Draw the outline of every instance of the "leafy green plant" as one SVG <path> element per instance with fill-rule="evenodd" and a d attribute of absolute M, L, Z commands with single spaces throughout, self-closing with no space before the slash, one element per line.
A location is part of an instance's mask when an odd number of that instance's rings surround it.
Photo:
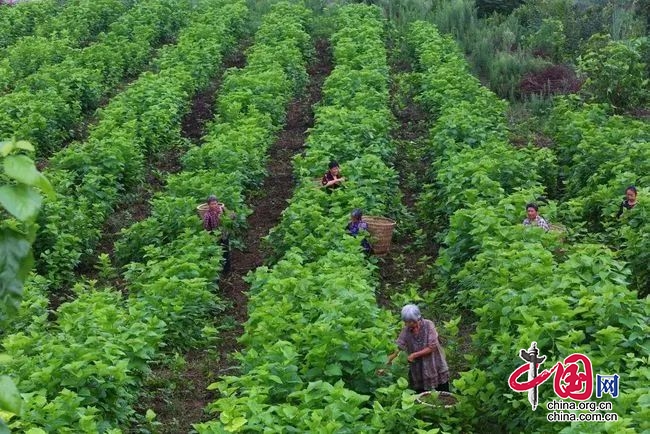
<path fill-rule="evenodd" d="M 169 148 L 180 141 L 180 127 L 182 119 L 189 107 L 190 95 L 207 82 L 208 78 L 217 71 L 225 52 L 234 46 L 234 35 L 239 33 L 245 11 L 240 3 L 225 5 L 217 3 L 209 6 L 205 5 L 192 15 L 195 21 L 180 35 L 177 45 L 161 54 L 159 73 L 146 72 L 123 93 L 112 100 L 99 114 L 99 123 L 91 130 L 88 142 L 72 145 L 56 155 L 51 165 L 60 199 L 57 203 L 47 204 L 37 245 L 38 257 L 38 269 L 53 281 L 68 281 L 73 279 L 73 271 L 80 262 L 87 261 L 99 239 L 101 228 L 97 223 L 104 221 L 119 199 L 119 195 L 141 183 L 144 172 L 145 155 Z M 134 16 L 120 25 L 119 32 L 131 32 L 130 19 L 143 18 L 141 25 L 136 27 L 151 43 L 161 36 L 157 31 L 175 32 L 186 20 L 186 10 L 182 9 L 172 13 L 173 5 L 166 0 L 143 4 Z M 224 26 L 206 27 L 206 22 L 216 23 L 215 16 Z M 199 48 L 205 49 L 202 56 L 192 55 Z"/>
<path fill-rule="evenodd" d="M 54 33 L 61 38 L 81 44 L 96 32 L 100 34 L 98 42 L 80 50 L 73 50 L 58 64 L 46 65 L 36 72 L 15 83 L 15 91 L 0 98 L 0 134 L 27 138 L 34 143 L 38 156 L 49 156 L 73 136 L 74 126 L 79 124 L 83 116 L 98 107 L 101 99 L 128 74 L 142 69 L 153 48 L 160 43 L 163 36 L 176 34 L 181 26 L 186 23 L 189 13 L 189 3 L 176 4 L 169 0 L 151 0 L 140 3 L 122 15 L 126 5 L 120 0 L 102 0 L 98 2 L 84 0 L 79 6 L 78 17 L 73 6 L 67 15 L 57 16 L 57 23 L 50 23 L 51 27 L 36 34 L 43 36 Z M 40 65 L 46 62 L 48 56 L 62 48 L 60 42 L 47 42 L 42 55 L 38 55 L 40 45 L 32 46 L 25 41 L 24 47 L 15 53 L 19 58 L 14 63 L 30 67 L 20 75 L 35 69 L 25 57 Z M 99 31 L 108 26 L 106 34 Z"/>
<path fill-rule="evenodd" d="M 171 245 L 157 248 L 151 245 L 144 253 L 145 264 L 132 264 L 127 275 L 131 287 L 128 299 L 119 291 L 94 288 L 94 282 L 74 285 L 74 300 L 63 304 L 56 310 L 56 318 L 49 323 L 37 296 L 27 309 L 19 314 L 22 322 L 30 314 L 34 320 L 25 327 L 3 336 L 2 347 L 10 357 L 0 365 L 0 375 L 9 375 L 24 394 L 21 414 L 10 414 L 9 427 L 20 432 L 50 432 L 75 433 L 118 432 L 115 428 L 130 419 L 133 413 L 132 406 L 153 358 L 159 354 L 167 341 L 169 346 L 191 345 L 202 334 L 203 322 L 207 315 L 217 313 L 223 308 L 212 292 L 214 274 L 219 271 L 220 246 L 190 228 L 181 232 Z M 69 212 L 70 219 L 64 223 L 60 214 L 55 224 L 74 224 L 56 240 L 63 252 L 66 246 L 83 246 L 81 236 L 88 233 L 98 236 L 98 232 L 74 233 L 75 229 L 96 227 L 95 217 L 106 215 L 117 199 L 116 180 L 137 179 L 138 174 L 119 172 L 127 167 L 142 167 L 126 160 L 143 154 L 145 140 L 118 130 L 111 138 L 109 129 L 101 129 L 103 136 L 94 138 L 89 146 L 74 150 L 99 151 L 92 155 L 72 152 L 59 161 L 68 167 L 52 172 L 57 193 L 63 197 L 63 192 L 76 191 L 78 196 L 70 196 L 59 210 Z M 209 33 L 195 33 L 191 26 L 186 36 L 181 36 L 178 49 L 194 53 L 199 39 L 206 44 L 208 52 L 194 58 L 199 65 L 188 63 L 186 57 L 173 53 L 182 63 L 173 65 L 155 81 L 145 83 L 152 90 L 166 82 L 173 91 L 178 112 L 187 106 L 187 92 L 170 80 L 187 81 L 192 75 L 186 71 L 194 68 L 206 74 L 217 70 L 222 53 L 215 49 L 223 36 L 202 24 L 219 20 L 229 23 L 224 32 L 234 31 L 241 25 L 247 10 L 243 2 L 231 3 L 221 9 L 220 4 L 212 4 L 196 14 L 197 27 Z M 44 292 L 49 284 L 56 285 L 56 281 L 43 283 L 41 278 L 35 278 L 34 287 Z M 55 263 L 59 272 L 73 269 L 75 263 Z M 119 126 L 118 118 L 129 111 L 116 111 L 110 121 L 112 126 Z M 144 130 L 155 133 L 163 129 L 152 121 Z M 180 121 L 177 116 L 160 116 L 160 122 Z M 195 82 L 184 84 L 195 86 L 208 81 L 198 74 Z M 77 247 L 69 255 L 86 253 L 85 249 Z M 130 143 L 119 142 L 125 137 L 136 138 Z M 127 127 L 138 125 L 128 118 Z M 78 216 L 79 208 L 89 213 Z M 170 256 L 183 251 L 183 256 Z"/>
<path fill-rule="evenodd" d="M 447 118 L 456 106 L 473 97 L 472 92 L 456 93 L 448 81 L 431 79 L 427 93 L 420 95 L 424 105 L 445 121 L 432 130 L 432 136 L 445 138 L 444 142 L 432 141 L 434 160 L 432 171 L 438 189 L 428 189 L 423 198 L 428 207 L 439 208 L 449 216 L 449 229 L 443 232 L 443 247 L 436 262 L 437 293 L 473 310 L 478 320 L 473 338 L 477 353 L 468 357 L 473 369 L 454 382 L 456 389 L 468 399 L 459 405 L 464 417 L 460 424 L 469 424 L 477 430 L 553 432 L 561 427 L 548 424 L 543 416 L 512 417 L 525 403 L 525 397 L 512 395 L 504 380 L 512 370 L 512 360 L 520 349 L 535 341 L 556 361 L 577 350 L 590 356 L 597 372 L 631 371 L 630 385 L 616 411 L 629 416 L 607 426 L 607 430 L 632 432 L 648 428 L 645 412 L 630 412 L 641 396 L 647 368 L 642 366 L 648 355 L 646 334 L 648 310 L 647 300 L 637 300 L 636 293 L 627 288 L 630 272 L 613 251 L 600 244 L 566 243 L 575 236 L 571 227 L 563 235 L 521 225 L 524 204 L 542 195 L 539 172 L 554 167 L 555 158 L 547 152 L 506 150 L 490 132 L 485 139 L 482 128 L 445 131 L 452 123 Z M 635 142 L 643 142 L 647 134 L 644 127 L 628 119 L 610 116 L 603 106 L 590 106 L 584 111 L 576 110 L 576 100 L 567 99 L 556 107 L 552 128 L 560 145 L 557 159 L 561 165 L 559 175 L 568 175 L 567 186 L 576 196 L 570 210 L 581 210 L 581 204 L 593 204 L 605 197 L 609 187 L 602 184 L 634 175 L 633 170 L 621 167 L 614 155 L 642 155 Z M 443 40 L 432 29 L 422 24 L 414 26 L 413 41 L 424 74 L 455 68 L 456 77 L 462 74 L 463 66 L 443 60 L 448 53 Z M 632 224 L 624 229 L 632 242 L 631 254 L 637 253 L 646 240 L 635 231 L 643 229 L 643 207 L 625 216 Z M 541 208 L 541 214 L 552 222 L 568 213 L 551 200 Z M 489 103 L 462 107 L 482 124 L 481 113 L 491 114 Z M 576 432 L 587 429 L 583 424 L 574 424 L 565 431 Z M 490 169 L 487 162 L 494 155 L 499 155 L 499 164 Z M 459 183 L 468 183 L 447 196 L 444 191 Z M 471 174 L 461 172 L 465 164 L 472 168 Z M 498 132 L 503 121 L 493 117 Z M 579 218 L 565 221 L 578 225 Z M 447 228 L 443 220 L 438 227 Z"/>
<path fill-rule="evenodd" d="M 645 107 L 650 99 L 650 92 L 647 60 L 643 57 L 644 50 L 648 50 L 648 38 L 640 38 L 626 42 L 618 41 L 612 41 L 608 35 L 596 34 L 589 39 L 585 52 L 578 59 L 579 71 L 588 77 L 583 88 L 586 94 L 593 100 L 607 102 L 619 109 Z"/>
<path fill-rule="evenodd" d="M 26 36 L 33 33 L 35 29 L 41 26 L 46 22 L 53 19 L 62 11 L 62 7 L 66 3 L 53 0 L 46 0 L 37 2 L 19 2 L 11 7 L 2 7 L 0 10 L 0 47 L 4 48 L 12 44 L 21 37 Z"/>
<path fill-rule="evenodd" d="M 3 307 L 0 311 L 0 319 L 7 313 L 15 313 L 21 300 L 23 284 L 33 265 L 33 259 L 31 246 L 34 241 L 36 229 L 34 222 L 42 203 L 41 191 L 53 197 L 53 189 L 49 182 L 36 168 L 32 159 L 25 152 L 35 151 L 30 143 L 25 141 L 8 140 L 0 142 L 0 155 L 4 171 L 0 175 L 0 212 L 3 218 L 0 227 L 0 249 L 3 253 L 0 257 L 0 264 L 3 271 L 0 275 L 0 301 Z"/>
<path fill-rule="evenodd" d="M 209 387 L 220 392 L 220 397 L 208 409 L 219 412 L 219 419 L 193 426 L 201 433 L 232 431 L 296 430 L 300 431 L 355 432 L 361 427 L 370 432 L 379 432 L 390 427 L 415 431 L 428 425 L 417 418 L 413 395 L 404 390 L 406 381 L 388 386 L 392 378 L 375 376 L 375 371 L 384 365 L 392 330 L 390 314 L 376 307 L 373 287 L 375 266 L 362 255 L 358 239 L 342 235 L 351 207 L 382 214 L 395 211 L 397 176 L 382 159 L 394 153 L 394 144 L 388 140 L 389 122 L 386 54 L 381 42 L 381 21 L 375 8 L 351 4 L 338 11 L 337 30 L 331 37 L 337 67 L 324 86 L 325 99 L 316 109 L 316 123 L 311 132 L 305 157 L 295 159 L 294 168 L 303 180 L 295 192 L 279 224 L 268 238 L 279 260 L 269 267 L 261 267 L 250 276 L 249 317 L 241 340 L 247 346 L 240 358 L 242 373 L 238 376 L 227 376 Z M 328 194 L 313 186 L 311 179 L 319 174 L 326 161 L 335 156 L 341 160 L 347 187 Z M 363 133 L 347 136 L 347 149 L 343 145 L 348 127 L 355 128 L 349 118 L 363 123 Z M 339 158 L 339 151 L 351 157 L 346 160 Z M 360 65 L 355 53 L 366 61 Z"/>

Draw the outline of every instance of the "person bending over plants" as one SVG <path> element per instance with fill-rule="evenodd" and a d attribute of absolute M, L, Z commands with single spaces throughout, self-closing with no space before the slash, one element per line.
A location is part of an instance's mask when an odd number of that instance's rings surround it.
<path fill-rule="evenodd" d="M 360 231 L 368 231 L 368 226 L 366 222 L 362 220 L 363 214 L 361 209 L 354 209 L 351 214 L 351 219 L 347 226 L 347 230 L 349 234 L 355 237 L 359 234 Z M 361 246 L 362 246 L 366 254 L 372 254 L 372 247 L 369 241 L 364 237 L 361 242 Z"/>
<path fill-rule="evenodd" d="M 215 195 L 210 195 L 207 200 L 208 205 L 208 209 L 203 218 L 203 228 L 211 234 L 214 234 L 214 230 L 220 226 L 222 217 L 225 211 L 225 206 L 221 203 L 219 203 Z M 221 239 L 220 241 L 223 249 L 225 262 L 223 269 L 224 273 L 228 273 L 230 270 L 230 264 L 231 260 L 230 255 L 230 250 L 228 233 L 225 229 L 221 229 Z"/>
<path fill-rule="evenodd" d="M 423 318 L 418 307 L 409 303 L 402 308 L 401 315 L 405 325 L 402 329 L 396 342 L 398 349 L 388 357 L 387 365 L 391 365 L 394 359 L 399 355 L 400 351 L 408 352 L 409 372 L 409 387 L 418 393 L 433 390 L 449 392 L 449 371 L 443 350 L 440 344 L 438 334 L 432 321 Z"/>
<path fill-rule="evenodd" d="M 343 182 L 345 181 L 345 178 L 340 175 L 340 168 L 338 162 L 333 160 L 328 164 L 328 171 L 324 175 L 321 181 L 322 186 L 325 187 L 327 192 L 330 193 L 334 189 L 341 187 Z"/>
<path fill-rule="evenodd" d="M 618 220 L 621 217 L 625 210 L 631 210 L 637 203 L 637 190 L 635 186 L 629 186 L 626 190 L 624 199 L 620 205 L 619 210 L 616 216 Z"/>
<path fill-rule="evenodd" d="M 538 214 L 538 206 L 534 203 L 529 203 L 526 205 L 527 217 L 523 222 L 523 225 L 528 226 L 537 226 L 542 228 L 546 231 L 549 231 L 550 227 L 547 221 Z"/>

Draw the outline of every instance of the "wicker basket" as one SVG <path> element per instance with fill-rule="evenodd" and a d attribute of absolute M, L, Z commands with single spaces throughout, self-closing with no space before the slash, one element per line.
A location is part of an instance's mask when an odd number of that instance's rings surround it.
<path fill-rule="evenodd" d="M 204 203 L 197 206 L 197 212 L 201 220 L 203 220 L 204 217 L 206 212 L 209 210 L 209 206 L 208 203 Z M 224 204 L 222 203 L 218 203 L 219 206 L 224 207 Z"/>
<path fill-rule="evenodd" d="M 441 401 L 440 404 L 428 402 L 424 399 L 433 393 L 429 391 L 425 391 L 425 392 L 418 394 L 416 398 L 416 402 L 423 405 L 435 408 L 453 408 L 457 403 L 457 399 L 455 395 L 449 392 L 443 391 L 437 392 L 439 397 L 443 399 L 448 402 L 455 401 L 455 404 L 448 404 Z"/>
<path fill-rule="evenodd" d="M 362 219 L 368 224 L 368 230 L 374 239 L 373 248 L 373 253 L 380 256 L 388 253 L 390 249 L 391 245 L 393 231 L 396 224 L 396 222 L 388 218 L 376 216 L 366 216 Z"/>

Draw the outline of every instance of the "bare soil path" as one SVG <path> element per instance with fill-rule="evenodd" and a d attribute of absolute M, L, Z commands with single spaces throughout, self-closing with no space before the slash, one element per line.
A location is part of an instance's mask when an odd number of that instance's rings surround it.
<path fill-rule="evenodd" d="M 432 157 L 427 150 L 428 146 L 429 129 L 434 121 L 413 99 L 415 95 L 409 85 L 408 75 L 412 72 L 410 63 L 403 61 L 393 61 L 391 71 L 391 109 L 397 121 L 397 127 L 390 133 L 397 146 L 396 158 L 393 163 L 399 174 L 399 186 L 402 193 L 402 202 L 407 210 L 398 233 L 394 238 L 390 254 L 380 260 L 381 285 L 377 294 L 377 300 L 380 306 L 392 310 L 397 314 L 402 306 L 398 303 L 406 300 L 403 294 L 411 294 L 413 289 L 425 299 L 432 297 L 428 294 L 436 289 L 435 274 L 431 265 L 437 260 L 439 245 L 432 241 L 434 234 L 418 235 L 417 230 L 423 227 L 421 217 L 418 213 L 418 201 L 422 190 L 423 180 L 426 180 Z M 471 335 L 474 329 L 472 312 L 458 310 L 457 306 L 449 305 L 420 303 L 423 315 L 433 320 L 441 335 L 441 344 L 445 348 L 452 379 L 457 378 L 458 374 L 468 368 L 463 354 L 471 352 Z M 446 336 L 441 323 L 461 315 L 458 336 Z"/>

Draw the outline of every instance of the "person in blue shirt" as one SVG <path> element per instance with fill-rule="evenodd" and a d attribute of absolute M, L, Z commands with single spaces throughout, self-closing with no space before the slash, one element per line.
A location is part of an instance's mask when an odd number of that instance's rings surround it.
<path fill-rule="evenodd" d="M 359 234 L 360 231 L 368 232 L 368 225 L 363 219 L 363 213 L 361 209 L 354 209 L 351 214 L 351 219 L 347 226 L 347 230 L 349 234 L 355 237 Z M 365 238 L 361 241 L 361 245 L 366 253 L 368 254 L 372 253 L 372 247 L 369 241 Z"/>

